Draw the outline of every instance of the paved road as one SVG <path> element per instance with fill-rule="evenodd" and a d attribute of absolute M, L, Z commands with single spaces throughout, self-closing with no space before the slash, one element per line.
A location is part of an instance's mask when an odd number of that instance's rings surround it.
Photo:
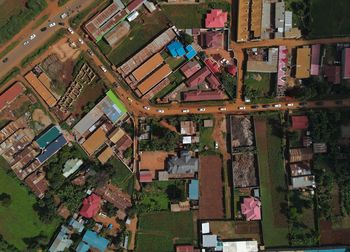
<path fill-rule="evenodd" d="M 26 56 L 37 49 L 55 33 L 58 30 L 63 27 L 57 24 L 64 21 L 67 23 L 68 18 L 67 16 L 63 21 L 60 17 L 61 14 L 65 12 L 71 13 L 74 15 L 80 10 L 85 8 L 91 4 L 95 0 L 77 0 L 73 1 L 69 1 L 65 6 L 55 8 L 55 10 L 52 10 L 52 2 L 48 8 L 51 8 L 51 13 L 47 21 L 37 28 L 38 29 L 32 30 L 31 28 L 33 24 L 28 24 L 24 30 L 20 32 L 21 34 L 14 37 L 20 40 L 20 44 L 9 52 L 4 58 L 8 58 L 7 62 L 3 63 L 1 58 L 0 65 L 0 77 L 4 76 L 4 75 L 14 67 L 20 65 L 20 61 Z M 48 20 L 56 23 L 56 26 L 50 28 L 48 25 L 49 24 Z M 37 36 L 32 40 L 29 39 L 30 35 L 34 33 Z M 43 32 L 40 31 L 41 28 L 47 26 L 47 30 Z M 28 40 L 29 44 L 25 46 L 24 42 Z M 8 42 L 7 44 L 12 43 Z"/>

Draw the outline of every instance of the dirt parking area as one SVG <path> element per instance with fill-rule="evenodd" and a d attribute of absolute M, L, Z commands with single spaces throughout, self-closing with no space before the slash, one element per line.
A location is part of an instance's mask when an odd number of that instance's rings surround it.
<path fill-rule="evenodd" d="M 200 162 L 199 179 L 200 183 L 199 185 L 200 189 L 199 210 L 199 219 L 224 219 L 223 193 L 222 165 L 221 157 L 217 155 L 212 155 L 210 156 L 204 156 L 200 157 Z"/>
<path fill-rule="evenodd" d="M 32 118 L 33 120 L 38 122 L 45 127 L 46 127 L 52 123 L 50 117 L 44 113 L 44 111 L 40 109 L 35 109 L 32 114 Z"/>
<path fill-rule="evenodd" d="M 157 171 L 161 171 L 165 169 L 166 165 L 166 159 L 167 159 L 169 155 L 174 155 L 174 153 L 170 153 L 162 151 L 157 151 L 153 152 L 149 151 L 143 151 L 140 156 L 140 162 L 139 166 L 140 170 L 149 170 L 151 171 L 154 178 L 155 178 L 156 172 Z"/>
<path fill-rule="evenodd" d="M 73 60 L 77 59 L 80 53 L 80 50 L 75 49 L 71 48 L 65 38 L 64 40 L 60 40 L 59 42 L 52 46 L 52 53 L 56 53 L 60 60 L 60 61 L 64 62 L 68 60 L 69 59 Z"/>

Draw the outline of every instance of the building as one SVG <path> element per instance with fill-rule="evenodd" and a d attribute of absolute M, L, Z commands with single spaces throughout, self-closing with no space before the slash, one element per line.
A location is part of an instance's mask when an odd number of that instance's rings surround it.
<path fill-rule="evenodd" d="M 112 29 L 120 22 L 124 19 L 127 13 L 123 10 L 125 5 L 119 0 L 113 0 L 112 4 L 111 4 L 102 11 L 87 22 L 84 27 L 86 31 L 93 40 L 97 42 L 102 39 L 103 36 Z"/>
<path fill-rule="evenodd" d="M 222 100 L 226 98 L 226 96 L 222 91 L 218 90 L 203 91 L 199 90 L 198 91 L 194 90 L 196 91 L 188 91 L 183 93 L 183 101 L 189 101 L 187 102 L 194 101 L 199 101 L 218 100 Z"/>
<path fill-rule="evenodd" d="M 307 116 L 292 116 L 292 129 L 297 130 L 304 130 L 308 128 L 309 126 L 309 121 Z"/>
<path fill-rule="evenodd" d="M 160 53 L 156 53 L 135 70 L 132 72 L 132 76 L 138 81 L 140 81 L 145 78 L 145 77 L 151 73 L 161 65 L 162 65 L 164 61 L 163 58 Z"/>
<path fill-rule="evenodd" d="M 107 139 L 106 134 L 103 128 L 101 127 L 100 127 L 95 131 L 84 141 L 82 145 L 81 145 L 88 155 L 92 155 L 103 145 L 104 145 Z"/>
<path fill-rule="evenodd" d="M 88 251 L 96 251 L 102 252 L 106 251 L 109 241 L 101 236 L 100 237 L 97 233 L 90 230 L 87 230 L 84 235 L 82 240 L 79 244 L 77 250 L 77 252 Z"/>
<path fill-rule="evenodd" d="M 113 149 L 108 146 L 98 155 L 98 160 L 103 164 L 105 164 L 113 155 Z"/>
<path fill-rule="evenodd" d="M 307 162 L 299 162 L 297 163 L 292 163 L 289 165 L 290 169 L 290 174 L 292 177 L 308 175 L 311 175 L 311 168 L 309 163 Z"/>
<path fill-rule="evenodd" d="M 187 151 L 183 151 L 180 153 L 180 157 L 176 156 L 173 156 L 168 159 L 167 162 L 168 173 L 173 174 L 194 174 L 199 171 L 198 170 L 199 165 L 198 160 L 198 158 L 191 157 L 190 153 Z"/>
<path fill-rule="evenodd" d="M 342 52 L 342 78 L 345 79 L 350 79 L 350 48 L 344 48 Z"/>
<path fill-rule="evenodd" d="M 197 252 L 197 251 L 199 252 L 199 250 L 196 250 L 193 245 L 176 245 L 176 252 Z"/>
<path fill-rule="evenodd" d="M 50 91 L 37 77 L 32 71 L 30 71 L 24 76 L 25 78 L 32 87 L 39 95 L 46 104 L 50 107 L 56 106 L 57 100 Z"/>
<path fill-rule="evenodd" d="M 272 73 L 276 73 L 278 70 L 278 58 L 279 52 L 278 48 L 273 47 L 271 48 L 254 48 L 248 51 L 247 52 L 248 56 L 247 65 L 247 72 L 251 72 Z"/>
<path fill-rule="evenodd" d="M 84 220 L 82 219 L 81 218 L 78 222 L 76 219 L 72 218 L 71 218 L 69 222 L 69 226 L 76 232 L 80 234 L 84 229 L 85 228 L 84 224 Z"/>
<path fill-rule="evenodd" d="M 58 126 L 52 126 L 51 128 L 47 130 L 36 139 L 36 142 L 39 146 L 42 149 L 46 148 L 51 142 L 58 138 L 61 134 L 61 132 Z"/>
<path fill-rule="evenodd" d="M 313 44 L 311 48 L 311 67 L 310 74 L 313 76 L 318 76 L 320 73 L 320 51 L 321 45 L 319 44 Z"/>
<path fill-rule="evenodd" d="M 145 0 L 144 5 L 150 13 L 154 12 L 156 9 L 156 7 L 153 2 L 147 1 L 146 2 Z"/>
<path fill-rule="evenodd" d="M 208 28 L 224 28 L 228 18 L 228 13 L 219 9 L 212 9 L 206 16 L 205 23 L 205 27 Z"/>
<path fill-rule="evenodd" d="M 96 215 L 99 211 L 100 210 L 101 198 L 97 195 L 93 193 L 94 194 L 92 194 L 84 199 L 82 208 L 80 210 L 79 214 L 86 218 L 91 218 Z"/>
<path fill-rule="evenodd" d="M 19 82 L 17 82 L 11 86 L 2 93 L 1 92 L 0 99 L 0 111 L 7 107 L 20 95 L 24 93 L 25 89 L 25 87 Z"/>
<path fill-rule="evenodd" d="M 66 178 L 73 174 L 75 172 L 80 168 L 83 163 L 84 162 L 80 159 L 76 159 L 78 158 L 74 159 L 71 159 L 67 160 L 65 164 L 62 172 L 63 172 L 63 176 Z"/>
<path fill-rule="evenodd" d="M 313 156 L 313 152 L 312 148 L 294 148 L 289 150 L 289 159 L 290 163 L 300 162 L 303 161 L 307 161 L 312 160 Z"/>
<path fill-rule="evenodd" d="M 48 186 L 49 184 L 45 177 L 45 172 L 41 171 L 35 171 L 26 178 L 25 181 L 26 184 L 36 196 L 36 197 L 40 198 L 40 199 L 44 197 L 45 194 L 48 189 Z"/>
<path fill-rule="evenodd" d="M 207 58 L 203 61 L 213 74 L 216 74 L 220 72 L 220 65 L 212 58 Z M 209 81 L 208 79 L 207 77 L 207 81 Z"/>
<path fill-rule="evenodd" d="M 159 68 L 149 76 L 137 86 L 137 88 L 143 96 L 145 94 L 161 81 L 165 78 L 172 73 L 172 70 L 168 64 L 165 64 Z"/>
<path fill-rule="evenodd" d="M 276 2 L 275 5 L 275 23 L 274 25 L 276 30 L 274 34 L 275 36 L 275 38 L 282 38 L 284 34 L 285 20 L 285 5 L 284 1 L 280 2 Z"/>
<path fill-rule="evenodd" d="M 307 46 L 301 48 L 297 48 L 296 63 L 296 68 L 295 77 L 301 79 L 310 77 L 311 50 L 312 49 Z"/>
<path fill-rule="evenodd" d="M 175 40 L 171 42 L 171 43 L 167 45 L 167 49 L 173 58 L 174 57 L 181 57 L 185 56 L 186 52 L 184 48 L 184 45 L 180 42 L 177 40 Z"/>
<path fill-rule="evenodd" d="M 134 0 L 132 1 L 128 4 L 126 8 L 129 13 L 132 13 L 133 12 L 142 6 L 142 4 L 146 1 L 144 0 Z"/>
<path fill-rule="evenodd" d="M 204 67 L 198 71 L 194 74 L 186 81 L 186 85 L 189 87 L 195 87 L 204 82 L 205 82 L 206 77 L 210 75 L 208 74 L 212 74 L 211 73 L 208 67 Z"/>
<path fill-rule="evenodd" d="M 224 241 L 223 244 L 223 252 L 257 252 L 259 251 L 258 242 L 254 240 L 250 240 L 252 241 Z"/>
<path fill-rule="evenodd" d="M 218 241 L 218 237 L 217 235 L 209 234 L 204 234 L 206 235 L 202 235 L 202 247 L 207 249 L 211 248 L 215 251 L 222 251 L 222 242 Z"/>
<path fill-rule="evenodd" d="M 124 21 L 123 21 L 119 24 L 105 35 L 104 38 L 110 46 L 113 46 L 120 42 L 129 32 L 130 30 L 130 25 L 128 22 Z"/>
<path fill-rule="evenodd" d="M 261 37 L 262 11 L 263 7 L 262 4 L 262 0 L 248 1 L 250 0 L 239 0 L 238 3 L 237 31 L 237 42 L 244 42 L 253 39 L 258 39 Z"/>
<path fill-rule="evenodd" d="M 315 154 L 318 153 L 326 153 L 327 151 L 327 144 L 325 143 L 313 143 L 313 150 Z"/>
<path fill-rule="evenodd" d="M 62 148 L 67 144 L 67 141 L 62 134 L 60 136 L 48 145 L 47 145 L 45 149 L 42 150 L 42 152 L 36 159 L 42 164 L 55 154 Z"/>
<path fill-rule="evenodd" d="M 209 48 L 220 49 L 224 48 L 224 36 L 223 32 L 219 31 L 206 31 L 208 32 L 201 33 L 201 47 L 204 48 Z"/>
<path fill-rule="evenodd" d="M 62 224 L 61 229 L 54 240 L 49 249 L 49 252 L 61 252 L 69 249 L 73 242 L 70 238 L 70 233 L 67 227 L 63 225 Z"/>
<path fill-rule="evenodd" d="M 315 180 L 315 176 L 313 175 L 304 175 L 306 176 L 291 177 L 291 183 L 292 189 L 298 189 L 310 187 L 314 187 L 316 184 Z"/>
<path fill-rule="evenodd" d="M 95 193 L 100 196 L 105 200 L 112 204 L 117 208 L 124 211 L 132 206 L 131 197 L 129 194 L 125 193 L 119 188 L 112 184 L 107 184 L 106 186 L 100 187 L 95 190 Z"/>
<path fill-rule="evenodd" d="M 214 123 L 212 119 L 207 119 L 203 121 L 203 126 L 206 128 L 215 126 L 214 125 Z"/>
<path fill-rule="evenodd" d="M 196 133 L 196 123 L 192 121 L 181 121 L 180 124 L 180 133 L 183 135 L 195 135 Z"/>
<path fill-rule="evenodd" d="M 186 78 L 189 78 L 194 74 L 201 69 L 201 67 L 198 61 L 192 60 L 194 61 L 190 61 L 185 64 L 180 68 L 181 72 L 185 75 Z"/>
<path fill-rule="evenodd" d="M 248 221 L 257 220 L 261 220 L 261 202 L 257 198 L 251 197 L 245 197 L 241 206 L 241 211 L 242 215 L 244 215 L 246 220 Z"/>
<path fill-rule="evenodd" d="M 148 170 L 143 170 L 139 172 L 139 179 L 140 183 L 148 183 L 152 182 L 153 178 L 152 172 Z"/>
<path fill-rule="evenodd" d="M 137 11 L 135 11 L 133 12 L 127 16 L 127 18 L 128 22 L 132 22 L 134 20 L 139 16 L 139 12 Z"/>
<path fill-rule="evenodd" d="M 341 83 L 341 66 L 337 65 L 324 65 L 323 67 L 324 77 L 326 77 L 329 83 L 336 84 L 336 85 Z"/>
<path fill-rule="evenodd" d="M 277 78 L 276 93 L 276 97 L 278 97 L 280 98 L 285 96 L 286 88 L 287 90 L 287 66 L 289 61 L 288 56 L 288 52 L 289 52 L 286 46 L 279 46 L 278 53 L 278 65 Z"/>
<path fill-rule="evenodd" d="M 193 179 L 193 181 L 192 179 L 189 185 L 189 199 L 192 200 L 199 200 L 199 181 L 197 179 Z"/>

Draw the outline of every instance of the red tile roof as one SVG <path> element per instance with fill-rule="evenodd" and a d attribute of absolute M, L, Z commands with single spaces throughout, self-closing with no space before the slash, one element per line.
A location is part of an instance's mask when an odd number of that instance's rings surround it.
<path fill-rule="evenodd" d="M 177 245 L 176 248 L 176 252 L 194 252 L 194 246 L 192 245 Z"/>
<path fill-rule="evenodd" d="M 340 66 L 332 65 L 325 65 L 324 68 L 324 75 L 330 83 L 335 84 L 340 84 L 341 80 L 341 68 Z"/>
<path fill-rule="evenodd" d="M 119 188 L 116 186 L 112 184 L 107 184 L 106 186 L 100 187 L 96 189 L 95 193 L 99 195 L 105 200 L 112 204 L 117 208 L 123 210 L 124 210 L 132 206 L 131 198 L 129 194 L 125 193 Z"/>
<path fill-rule="evenodd" d="M 184 98 L 184 101 L 197 101 L 214 100 L 219 100 L 224 98 L 224 94 L 220 91 L 219 90 L 207 91 L 202 91 L 198 90 L 200 91 L 190 91 L 186 92 L 183 94 Z"/>
<path fill-rule="evenodd" d="M 127 5 L 126 9 L 130 12 L 132 12 L 138 8 L 143 4 L 145 0 L 135 0 L 133 1 Z"/>
<path fill-rule="evenodd" d="M 311 65 L 310 74 L 316 76 L 318 76 L 320 71 L 320 44 L 314 44 L 313 46 L 312 44 L 311 54 L 312 52 L 311 61 Z"/>
<path fill-rule="evenodd" d="M 21 83 L 18 82 L 16 83 L 10 87 L 0 95 L 0 111 L 6 106 L 15 100 L 16 97 L 24 92 L 25 89 L 24 88 Z"/>
<path fill-rule="evenodd" d="M 227 70 L 227 72 L 233 76 L 235 76 L 237 72 L 237 66 L 233 65 L 229 65 L 226 70 Z"/>
<path fill-rule="evenodd" d="M 211 59 L 212 58 L 206 58 L 208 59 L 204 59 L 206 60 L 204 61 L 211 71 L 215 74 L 220 72 L 220 67 L 217 62 Z"/>
<path fill-rule="evenodd" d="M 292 116 L 292 128 L 295 129 L 307 129 L 309 125 L 308 117 L 306 116 Z"/>
<path fill-rule="evenodd" d="M 200 64 L 196 61 L 190 61 L 180 68 L 181 72 L 188 78 L 190 77 L 199 70 L 201 69 L 201 68 Z"/>
<path fill-rule="evenodd" d="M 207 67 L 203 67 L 202 69 L 198 71 L 187 80 L 186 83 L 188 87 L 194 87 L 204 82 L 206 77 L 211 73 L 210 71 Z"/>
<path fill-rule="evenodd" d="M 208 28 L 222 28 L 224 27 L 226 22 L 227 22 L 228 13 L 226 12 L 224 12 L 220 9 L 212 9 L 210 13 L 207 14 L 205 21 L 205 27 Z"/>
<path fill-rule="evenodd" d="M 221 85 L 221 84 L 216 77 L 212 74 L 210 74 L 207 78 L 207 80 L 211 89 L 218 89 Z"/>
<path fill-rule="evenodd" d="M 152 182 L 152 172 L 150 171 L 140 171 L 139 179 L 141 183 L 145 183 Z"/>
<path fill-rule="evenodd" d="M 345 48 L 343 52 L 343 57 L 342 61 L 343 67 L 343 78 L 345 79 L 349 79 L 350 77 L 350 48 Z"/>
<path fill-rule="evenodd" d="M 92 194 L 83 200 L 83 205 L 79 212 L 83 217 L 90 218 L 97 214 L 100 209 L 101 198 L 95 194 L 94 193 Z"/>
<path fill-rule="evenodd" d="M 38 198 L 43 198 L 45 194 L 45 193 L 48 189 L 48 182 L 45 177 L 45 173 L 43 172 L 37 171 L 28 176 L 25 180 L 25 182 L 28 186 Z"/>

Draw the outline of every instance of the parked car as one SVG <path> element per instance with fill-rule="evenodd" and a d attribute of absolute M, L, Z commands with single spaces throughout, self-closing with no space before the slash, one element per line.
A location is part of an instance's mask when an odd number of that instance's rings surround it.
<path fill-rule="evenodd" d="M 106 70 L 105 66 L 101 65 L 100 68 L 103 72 L 107 72 L 107 68 Z"/>
<path fill-rule="evenodd" d="M 72 34 L 74 34 L 74 32 L 72 28 L 70 27 L 68 27 L 67 30 Z"/>
<path fill-rule="evenodd" d="M 185 113 L 189 113 L 189 109 L 182 109 L 182 112 Z"/>
<path fill-rule="evenodd" d="M 133 102 L 133 100 L 129 97 L 127 97 L 127 99 L 129 102 Z"/>
<path fill-rule="evenodd" d="M 36 34 L 33 33 L 30 37 L 30 40 L 32 40 L 36 38 Z"/>
<path fill-rule="evenodd" d="M 29 41 L 28 40 L 24 42 L 23 45 L 25 46 L 29 44 Z"/>
<path fill-rule="evenodd" d="M 198 108 L 199 113 L 200 112 L 203 112 L 207 109 L 203 108 Z"/>
<path fill-rule="evenodd" d="M 281 104 L 273 104 L 272 106 L 275 108 L 280 108 L 281 106 Z"/>
<path fill-rule="evenodd" d="M 220 106 L 219 111 L 226 111 L 228 109 L 225 107 L 221 107 Z"/>
<path fill-rule="evenodd" d="M 39 30 L 42 32 L 46 31 L 47 29 L 47 27 L 43 27 Z"/>
<path fill-rule="evenodd" d="M 239 106 L 238 109 L 241 110 L 245 110 L 247 108 L 244 106 Z"/>
<path fill-rule="evenodd" d="M 84 44 L 84 41 L 80 38 L 78 38 L 78 40 L 80 44 Z"/>
<path fill-rule="evenodd" d="M 262 108 L 270 108 L 270 105 L 268 104 L 264 104 L 266 105 L 262 105 Z"/>
<path fill-rule="evenodd" d="M 150 110 L 150 107 L 146 106 L 142 107 L 146 110 Z"/>
<path fill-rule="evenodd" d="M 51 22 L 50 24 L 49 22 L 49 26 L 50 28 L 56 26 L 56 23 L 55 22 Z"/>
<path fill-rule="evenodd" d="M 295 105 L 293 103 L 289 103 L 285 105 L 288 107 L 293 107 Z"/>
<path fill-rule="evenodd" d="M 65 12 L 60 15 L 61 19 L 64 19 L 69 15 Z"/>
<path fill-rule="evenodd" d="M 3 59 L 2 62 L 5 63 L 8 61 L 8 57 L 7 57 Z"/>
<path fill-rule="evenodd" d="M 88 49 L 87 51 L 90 56 L 94 56 L 94 54 L 91 49 Z"/>
<path fill-rule="evenodd" d="M 256 109 L 259 108 L 259 105 L 252 105 L 251 107 L 252 109 Z"/>
<path fill-rule="evenodd" d="M 63 22 L 59 22 L 58 25 L 63 26 L 64 26 L 64 23 Z"/>
<path fill-rule="evenodd" d="M 162 109 L 158 109 L 157 112 L 160 113 L 164 113 L 164 110 Z"/>

